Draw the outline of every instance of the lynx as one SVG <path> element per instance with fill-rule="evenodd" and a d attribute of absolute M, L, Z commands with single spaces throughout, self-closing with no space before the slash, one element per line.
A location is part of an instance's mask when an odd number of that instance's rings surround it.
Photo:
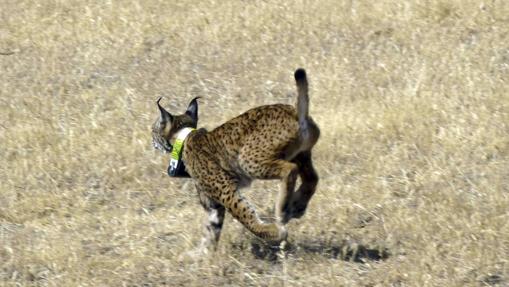
<path fill-rule="evenodd" d="M 185 175 L 193 178 L 201 204 L 208 214 L 205 235 L 202 244 L 209 248 L 215 249 L 219 240 L 226 210 L 256 236 L 275 243 L 286 240 L 287 234 L 285 224 L 293 218 L 300 218 L 305 211 L 318 183 L 318 176 L 312 164 L 312 149 L 319 137 L 320 131 L 317 125 L 308 114 L 309 101 L 307 76 L 304 69 L 297 69 L 294 74 L 298 95 L 296 107 L 282 104 L 267 105 L 254 108 L 230 120 L 209 132 L 203 128 L 195 130 L 198 120 L 198 108 L 197 97 L 191 101 L 185 113 L 181 115 L 172 115 L 160 105 L 161 98 L 156 101 L 161 115 L 152 126 L 153 144 L 155 148 L 175 154 L 177 143 L 181 152 L 181 161 L 185 170 Z M 240 189 L 249 185 L 253 179 L 282 179 L 282 187 L 278 194 L 275 209 L 275 222 L 264 222 L 246 199 L 240 194 Z M 301 185 L 295 190 L 298 175 L 301 179 Z"/>

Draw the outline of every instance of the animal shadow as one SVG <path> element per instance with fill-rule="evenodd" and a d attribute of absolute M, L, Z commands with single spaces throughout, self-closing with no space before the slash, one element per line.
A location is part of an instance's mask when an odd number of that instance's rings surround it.
<path fill-rule="evenodd" d="M 386 247 L 369 247 L 365 245 L 345 240 L 338 242 L 312 241 L 306 241 L 290 244 L 283 248 L 279 246 L 270 245 L 258 239 L 254 239 L 251 243 L 251 252 L 255 258 L 272 262 L 277 262 L 282 258 L 287 256 L 296 257 L 303 257 L 311 254 L 320 255 L 329 259 L 334 259 L 358 263 L 365 263 L 371 261 L 377 261 L 386 260 L 391 255 Z"/>

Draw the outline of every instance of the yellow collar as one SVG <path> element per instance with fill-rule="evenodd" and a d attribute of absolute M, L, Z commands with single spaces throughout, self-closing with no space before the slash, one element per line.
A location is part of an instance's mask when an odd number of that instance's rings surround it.
<path fill-rule="evenodd" d="M 190 128 L 183 128 L 177 133 L 175 141 L 173 144 L 171 155 L 170 164 L 168 170 L 169 176 L 176 177 L 186 175 L 184 165 L 182 161 L 182 156 L 183 144 L 185 140 L 190 133 L 196 129 Z"/>

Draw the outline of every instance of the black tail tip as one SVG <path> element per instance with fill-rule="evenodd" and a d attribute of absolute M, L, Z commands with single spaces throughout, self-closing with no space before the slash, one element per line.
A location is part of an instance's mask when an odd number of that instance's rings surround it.
<path fill-rule="evenodd" d="M 295 80 L 298 82 L 304 80 L 306 80 L 306 71 L 302 68 L 300 68 L 296 70 L 294 74 Z"/>

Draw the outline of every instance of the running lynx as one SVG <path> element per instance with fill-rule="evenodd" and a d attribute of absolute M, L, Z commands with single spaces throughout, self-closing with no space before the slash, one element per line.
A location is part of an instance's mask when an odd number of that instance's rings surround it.
<path fill-rule="evenodd" d="M 267 105 L 254 108 L 230 120 L 211 131 L 196 129 L 198 118 L 198 106 L 196 98 L 192 100 L 184 114 L 180 115 L 172 115 L 157 102 L 160 112 L 160 116 L 153 125 L 152 131 L 154 147 L 167 152 L 172 152 L 176 143 L 180 138 L 181 160 L 188 175 L 193 178 L 202 205 L 208 214 L 208 219 L 203 244 L 207 247 L 215 248 L 220 236 L 226 209 L 253 234 L 272 242 L 279 242 L 285 240 L 287 235 L 285 225 L 291 218 L 300 218 L 304 213 L 318 183 L 318 176 L 313 166 L 311 152 L 320 135 L 319 128 L 308 114 L 309 101 L 307 76 L 304 69 L 298 69 L 294 74 L 297 86 L 298 95 L 296 107 L 282 104 Z M 283 183 L 278 195 L 275 210 L 276 222 L 262 222 L 255 210 L 241 194 L 240 189 L 248 185 L 254 179 L 281 179 Z M 295 190 L 297 175 L 301 178 L 301 185 Z"/>

